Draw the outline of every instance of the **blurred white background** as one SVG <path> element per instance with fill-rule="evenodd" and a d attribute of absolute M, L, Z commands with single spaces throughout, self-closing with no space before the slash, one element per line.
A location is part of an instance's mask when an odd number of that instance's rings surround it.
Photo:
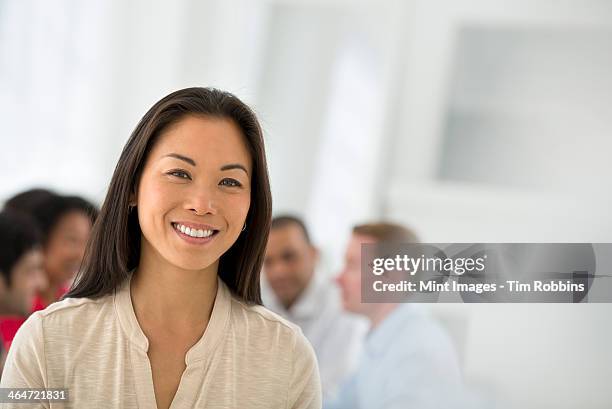
<path fill-rule="evenodd" d="M 344 246 L 351 224 L 381 218 L 399 221 L 413 227 L 426 242 L 612 242 L 612 160 L 612 1 L 606 0 L 317 0 L 90 0 L 0 0 L 0 201 L 29 187 L 52 187 L 62 192 L 81 194 L 100 204 L 122 146 L 141 116 L 156 100 L 176 89 L 189 86 L 214 86 L 233 92 L 255 108 L 264 126 L 276 213 L 291 212 L 304 216 L 325 256 L 324 270 L 331 275 L 341 266 Z M 466 380 L 480 392 L 493 395 L 510 408 L 610 408 L 612 404 L 612 305 L 595 305 L 446 305 L 433 308 L 453 331 L 462 355 Z"/>

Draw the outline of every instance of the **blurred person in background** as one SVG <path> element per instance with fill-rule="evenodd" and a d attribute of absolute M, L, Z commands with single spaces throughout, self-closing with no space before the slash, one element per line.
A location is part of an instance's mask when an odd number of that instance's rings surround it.
<path fill-rule="evenodd" d="M 5 209 L 14 210 L 32 215 L 38 207 L 40 203 L 53 197 L 57 194 L 50 190 L 42 188 L 33 188 L 12 196 L 9 200 L 7 200 L 4 207 Z"/>
<path fill-rule="evenodd" d="M 347 408 L 392 409 L 454 408 L 462 405 L 456 398 L 461 384 L 458 360 L 453 344 L 446 332 L 416 304 L 378 303 L 363 303 L 361 299 L 361 245 L 368 243 L 417 243 L 417 237 L 412 231 L 400 225 L 388 223 L 372 223 L 354 227 L 345 255 L 345 267 L 336 279 L 342 290 L 343 307 L 347 310 L 367 317 L 370 322 L 370 329 L 365 342 L 363 357 L 355 374 L 342 386 L 337 399 L 325 402 L 325 409 Z"/>
<path fill-rule="evenodd" d="M 29 315 L 34 298 L 39 290 L 43 289 L 46 285 L 46 277 L 43 270 L 43 256 L 39 231 L 34 222 L 24 214 L 10 211 L 1 211 L 0 216 L 0 348 L 0 371 L 5 356 L 18 329 Z"/>
<path fill-rule="evenodd" d="M 97 210 L 95 206 L 81 197 L 60 195 L 43 189 L 34 189 L 15 196 L 7 201 L 5 208 L 11 210 L 26 212 L 30 214 L 41 229 L 44 254 L 44 268 L 47 275 L 48 286 L 39 293 L 32 306 L 32 311 L 37 311 L 60 299 L 68 290 L 80 266 L 91 230 L 97 214 Z"/>
<path fill-rule="evenodd" d="M 326 279 L 316 268 L 319 255 L 317 248 L 311 243 L 308 231 L 303 221 L 297 217 L 288 215 L 273 218 L 264 261 L 264 274 L 262 278 L 262 296 L 264 303 L 268 308 L 300 326 L 306 336 L 313 346 L 318 359 L 324 398 L 329 395 L 333 395 L 339 385 L 356 366 L 361 350 L 363 337 L 367 329 L 367 323 L 358 316 L 343 311 L 338 289 L 331 279 Z"/>

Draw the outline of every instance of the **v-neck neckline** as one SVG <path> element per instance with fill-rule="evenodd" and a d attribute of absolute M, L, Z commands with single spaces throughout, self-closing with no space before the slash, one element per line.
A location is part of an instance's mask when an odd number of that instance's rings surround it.
<path fill-rule="evenodd" d="M 201 387 L 206 368 L 220 342 L 226 334 L 230 322 L 231 302 L 231 292 L 219 277 L 217 292 L 208 324 L 202 336 L 188 351 L 185 356 L 185 362 L 186 366 L 169 409 L 186 407 L 197 398 L 198 392 L 196 388 Z M 146 382 L 140 381 L 135 381 L 137 398 L 140 406 L 157 408 L 153 382 L 151 365 L 148 355 L 149 342 L 138 322 L 134 310 L 130 292 L 131 274 L 115 295 L 115 308 L 120 324 L 131 343 L 134 347 L 131 352 L 131 362 L 134 367 L 136 374 L 147 374 Z"/>

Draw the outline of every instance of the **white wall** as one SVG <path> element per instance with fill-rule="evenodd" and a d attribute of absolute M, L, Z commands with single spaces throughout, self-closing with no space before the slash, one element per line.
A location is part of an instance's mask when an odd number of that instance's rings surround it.
<path fill-rule="evenodd" d="M 108 88 L 111 81 L 105 70 L 109 46 L 103 34 L 107 32 L 110 17 L 108 5 L 103 2 L 78 3 L 66 1 L 51 3 L 43 1 L 5 1 L 0 12 L 0 113 L 2 128 L 0 135 L 0 171 L 2 175 L 0 186 L 0 197 L 4 199 L 10 194 L 30 186 L 51 186 L 64 190 L 83 192 L 89 196 L 100 196 L 103 191 L 100 187 L 106 179 L 101 171 L 107 158 L 98 154 L 107 149 L 107 134 L 105 130 L 107 118 L 107 105 L 98 103 L 109 99 Z"/>

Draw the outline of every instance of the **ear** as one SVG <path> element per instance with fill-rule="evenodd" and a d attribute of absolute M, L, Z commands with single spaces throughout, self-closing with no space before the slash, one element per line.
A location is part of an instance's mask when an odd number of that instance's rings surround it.
<path fill-rule="evenodd" d="M 128 205 L 131 207 L 135 207 L 137 204 L 138 199 L 137 197 L 137 193 L 133 191 L 130 193 Z"/>
<path fill-rule="evenodd" d="M 310 247 L 311 256 L 313 259 L 315 264 L 318 263 L 320 253 L 318 248 L 312 245 Z"/>

